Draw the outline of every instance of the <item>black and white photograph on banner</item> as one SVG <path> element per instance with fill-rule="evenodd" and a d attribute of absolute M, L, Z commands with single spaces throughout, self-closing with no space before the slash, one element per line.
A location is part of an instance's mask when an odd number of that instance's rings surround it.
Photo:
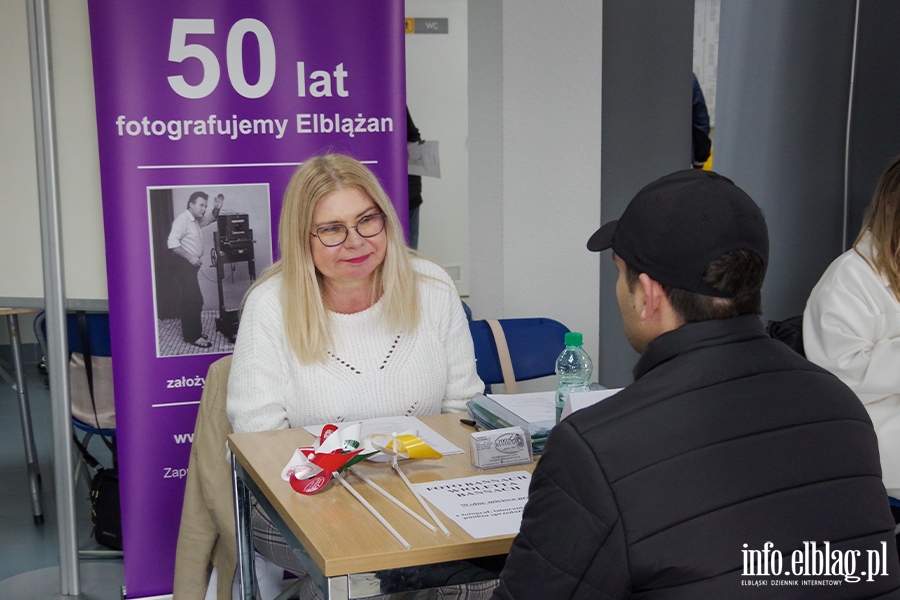
<path fill-rule="evenodd" d="M 239 324 L 239 310 L 243 296 L 262 271 L 273 263 L 269 185 L 261 183 L 233 185 L 201 185 L 148 188 L 157 352 L 157 357 L 165 357 L 232 352 Z"/>

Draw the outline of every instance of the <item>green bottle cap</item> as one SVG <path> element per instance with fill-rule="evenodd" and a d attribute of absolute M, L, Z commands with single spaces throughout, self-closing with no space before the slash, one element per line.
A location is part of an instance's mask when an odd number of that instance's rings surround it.
<path fill-rule="evenodd" d="M 582 333 L 576 332 L 567 332 L 565 335 L 565 346 L 582 346 L 583 342 L 583 337 Z"/>

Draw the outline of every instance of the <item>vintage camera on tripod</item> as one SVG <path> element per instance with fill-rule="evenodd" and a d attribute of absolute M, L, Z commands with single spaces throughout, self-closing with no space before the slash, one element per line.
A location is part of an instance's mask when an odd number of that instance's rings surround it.
<path fill-rule="evenodd" d="M 219 299 L 219 315 L 216 319 L 216 328 L 233 344 L 237 334 L 239 323 L 239 309 L 226 309 L 225 304 L 223 282 L 225 275 L 224 265 L 242 262 L 247 262 L 251 282 L 256 280 L 253 231 L 250 227 L 249 216 L 245 213 L 234 213 L 230 214 L 219 214 L 217 218 L 217 230 L 214 236 L 213 261 L 216 268 Z"/>

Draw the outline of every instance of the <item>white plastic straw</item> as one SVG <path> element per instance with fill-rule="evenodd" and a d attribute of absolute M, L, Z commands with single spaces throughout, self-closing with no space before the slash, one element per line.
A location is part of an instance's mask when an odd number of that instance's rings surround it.
<path fill-rule="evenodd" d="M 339 473 L 335 472 L 334 476 L 341 484 L 347 490 L 358 500 L 377 518 L 380 523 L 386 527 L 403 546 L 407 549 L 411 548 L 410 544 L 400 535 L 378 511 L 355 490 L 344 479 Z"/>
<path fill-rule="evenodd" d="M 437 531 L 436 527 L 424 519 L 418 514 L 411 509 L 358 470 L 354 465 L 349 470 L 389 500 L 432 531 L 435 532 Z"/>
<path fill-rule="evenodd" d="M 416 490 L 398 465 L 397 459 L 395 456 L 392 463 L 392 466 L 397 472 L 422 506 L 446 536 L 451 536 L 449 531 L 435 514 L 426 502 Z"/>

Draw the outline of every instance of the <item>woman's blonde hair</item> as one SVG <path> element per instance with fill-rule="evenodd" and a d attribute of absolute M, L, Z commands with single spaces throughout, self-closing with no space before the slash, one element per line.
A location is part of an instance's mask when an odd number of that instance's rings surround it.
<path fill-rule="evenodd" d="M 859 235 L 854 243 L 854 247 L 875 271 L 886 278 L 896 298 L 900 301 L 900 157 L 896 157 L 891 163 L 879 180 L 871 203 L 866 211 L 862 227 Z M 870 257 L 859 251 L 859 244 L 870 233 L 872 250 Z"/>
<path fill-rule="evenodd" d="M 373 201 L 386 216 L 385 231 L 387 243 L 385 260 L 376 269 L 370 296 L 372 304 L 381 297 L 386 324 L 393 329 L 411 331 L 418 325 L 419 313 L 417 274 L 413 269 L 400 222 L 392 204 L 374 174 L 357 160 L 343 154 L 327 154 L 306 160 L 292 175 L 284 194 L 279 225 L 279 241 L 280 259 L 267 269 L 245 296 L 245 301 L 257 286 L 267 279 L 280 274 L 282 278 L 281 298 L 286 340 L 302 364 L 326 361 L 326 350 L 333 340 L 324 296 L 322 276 L 314 266 L 310 243 L 321 243 L 311 236 L 314 209 L 320 199 L 344 188 L 357 188 Z"/>

